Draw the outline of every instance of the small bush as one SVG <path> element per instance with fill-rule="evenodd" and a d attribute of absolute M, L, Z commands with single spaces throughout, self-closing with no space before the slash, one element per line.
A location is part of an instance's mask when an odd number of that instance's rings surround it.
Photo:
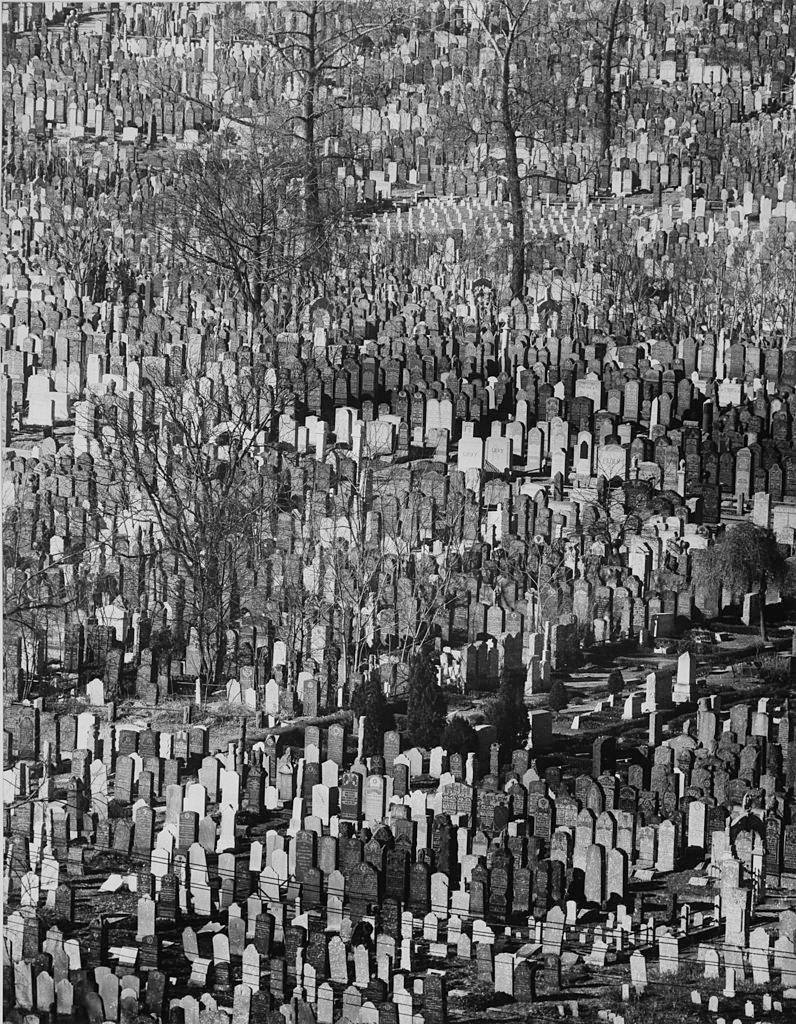
<path fill-rule="evenodd" d="M 608 692 L 613 695 L 621 693 L 625 685 L 622 672 L 618 669 L 613 669 L 608 676 L 607 682 Z"/>
<path fill-rule="evenodd" d="M 478 739 L 476 731 L 468 721 L 460 716 L 456 716 L 448 722 L 444 731 L 441 744 L 450 754 L 459 753 L 464 755 L 477 752 L 478 748 Z"/>
<path fill-rule="evenodd" d="M 495 727 L 497 741 L 506 749 L 513 749 L 519 739 L 524 739 L 529 729 L 528 713 L 523 700 L 523 686 L 519 680 L 511 680 L 505 673 L 501 679 L 495 698 L 488 702 L 485 708 L 486 721 Z"/>
<path fill-rule="evenodd" d="M 787 685 L 790 680 L 790 668 L 788 659 L 773 656 L 762 659 L 760 666 L 760 675 L 762 680 L 766 683 L 772 686 L 782 686 Z"/>
<path fill-rule="evenodd" d="M 548 708 L 553 711 L 560 711 L 567 707 L 569 700 L 569 696 L 565 687 L 561 680 L 556 680 L 552 686 L 548 698 Z"/>

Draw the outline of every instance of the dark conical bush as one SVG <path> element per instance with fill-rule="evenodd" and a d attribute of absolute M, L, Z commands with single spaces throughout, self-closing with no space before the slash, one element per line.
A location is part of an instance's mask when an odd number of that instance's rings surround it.
<path fill-rule="evenodd" d="M 392 718 L 379 679 L 373 675 L 369 675 L 354 692 L 351 705 L 355 718 L 365 716 L 365 726 L 363 752 L 365 757 L 382 753 L 384 733 L 392 726 Z"/>
<path fill-rule="evenodd" d="M 501 677 L 500 684 L 495 699 L 491 701 L 486 711 L 487 721 L 495 727 L 497 741 L 505 748 L 512 749 L 518 740 L 526 738 L 529 727 L 528 713 L 524 703 L 524 695 L 521 683 L 509 679 L 508 675 L 504 672 Z"/>
<path fill-rule="evenodd" d="M 478 752 L 478 736 L 472 725 L 464 717 L 456 716 L 446 725 L 441 744 L 449 754 L 458 753 L 464 755 Z"/>
<path fill-rule="evenodd" d="M 407 730 L 410 743 L 416 746 L 428 749 L 439 744 L 445 727 L 447 703 L 444 691 L 438 686 L 436 666 L 428 651 L 422 650 L 413 657 L 410 664 L 407 712 Z"/>
<path fill-rule="evenodd" d="M 566 688 L 561 680 L 556 680 L 552 686 L 548 698 L 548 708 L 553 711 L 560 711 L 567 707 L 569 701 L 569 697 Z"/>

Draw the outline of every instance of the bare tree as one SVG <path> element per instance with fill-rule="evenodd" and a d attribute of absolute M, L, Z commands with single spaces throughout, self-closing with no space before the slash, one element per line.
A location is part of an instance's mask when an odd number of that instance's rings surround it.
<path fill-rule="evenodd" d="M 613 0 L 610 10 L 604 53 L 602 58 L 603 76 L 603 117 L 601 154 L 610 157 L 610 151 L 613 122 L 613 85 L 614 53 L 619 22 L 619 14 L 624 0 Z"/>
<path fill-rule="evenodd" d="M 408 468 L 389 462 L 374 450 L 360 457 L 355 479 L 338 479 L 338 485 L 328 496 L 327 515 L 317 522 L 314 538 L 319 554 L 313 609 L 320 620 L 335 626 L 347 667 L 358 672 L 377 648 L 389 651 L 403 662 L 433 634 L 442 616 L 448 615 L 455 602 L 463 543 L 463 493 L 449 490 L 445 501 L 433 502 L 423 493 L 419 480 L 412 487 Z"/>
<path fill-rule="evenodd" d="M 92 549 L 97 546 L 63 538 L 44 517 L 38 517 L 38 487 L 32 486 L 37 474 L 26 470 L 22 477 L 14 482 L 13 495 L 7 490 L 4 496 L 3 549 L 3 607 L 4 641 L 14 643 L 18 638 L 22 644 L 22 664 L 27 687 L 43 669 L 50 653 L 61 651 L 66 628 L 75 617 L 86 597 L 93 576 Z"/>
<path fill-rule="evenodd" d="M 320 554 L 318 522 L 311 502 L 306 509 L 295 508 L 281 512 L 278 531 L 281 542 L 295 544 L 295 554 L 292 560 L 285 560 L 283 569 L 279 559 L 272 558 L 271 563 L 273 567 L 272 592 L 267 603 L 269 617 L 276 625 L 276 636 L 285 643 L 289 660 L 288 664 L 295 677 L 300 665 L 299 661 L 310 648 L 314 626 L 328 624 L 330 603 L 324 593 L 322 574 L 323 562 Z"/>
<path fill-rule="evenodd" d="M 101 201 L 89 200 L 86 207 L 72 207 L 60 200 L 52 204 L 48 237 L 48 244 L 57 261 L 73 282 L 79 294 L 95 300 L 103 296 L 117 258 L 114 254 L 114 222 L 118 223 L 107 208 L 103 196 Z"/>
<path fill-rule="evenodd" d="M 186 625 L 195 628 L 202 674 L 209 687 L 220 682 L 224 663 L 226 631 L 240 616 L 241 598 L 270 551 L 276 524 L 278 494 L 273 475 L 263 471 L 269 454 L 273 449 L 273 433 L 285 396 L 277 387 L 274 373 L 261 366 L 240 369 L 234 378 L 223 378 L 220 365 L 199 361 L 180 372 L 171 372 L 167 363 L 161 370 L 148 370 L 130 402 L 97 402 L 100 442 L 117 476 L 114 484 L 117 501 L 134 523 L 152 530 L 159 556 L 169 572 L 186 578 Z"/>
<path fill-rule="evenodd" d="M 497 73 L 495 77 L 477 85 L 474 95 L 481 101 L 473 123 L 474 130 L 488 138 L 498 136 L 505 150 L 504 170 L 509 201 L 512 235 L 510 288 L 513 296 L 522 298 L 525 285 L 525 209 L 524 180 L 536 176 L 557 179 L 557 173 L 537 172 L 530 167 L 521 175 L 520 141 L 530 148 L 543 149 L 553 154 L 556 139 L 566 122 L 569 93 L 573 83 L 563 74 L 557 58 L 556 23 L 550 16 L 550 5 L 539 0 L 498 0 L 484 15 L 474 2 L 469 5 L 471 16 L 478 24 L 489 47 L 494 51 Z M 465 95 L 472 119 L 473 98 Z"/>
<path fill-rule="evenodd" d="M 171 183 L 157 201 L 154 228 L 161 233 L 172 258 L 204 269 L 240 298 L 255 322 L 262 314 L 263 303 L 281 288 L 290 286 L 300 271 L 313 265 L 320 254 L 319 233 L 306 231 L 302 193 L 303 162 L 295 145 L 264 129 L 237 137 L 231 129 L 205 147 L 187 152 L 173 171 Z"/>
<path fill-rule="evenodd" d="M 511 292 L 516 298 L 524 294 L 525 272 L 525 210 L 519 168 L 517 133 L 516 97 L 513 93 L 512 83 L 517 81 L 517 76 L 512 76 L 512 64 L 521 34 L 523 19 L 527 18 L 532 5 L 531 0 L 524 0 L 519 4 L 504 0 L 500 6 L 500 19 L 495 26 L 487 25 L 479 16 L 479 20 L 496 55 L 500 71 L 500 86 L 499 109 L 506 155 L 506 176 L 511 210 L 512 242 Z"/>
<path fill-rule="evenodd" d="M 613 132 L 616 95 L 614 77 L 617 70 L 628 67 L 626 53 L 622 52 L 621 44 L 634 14 L 634 0 L 585 0 L 570 11 L 566 21 L 567 30 L 572 33 L 585 44 L 591 44 L 592 50 L 590 56 L 596 66 L 601 89 L 599 126 L 600 134 L 600 156 L 610 161 Z"/>
<path fill-rule="evenodd" d="M 789 339 L 796 328 L 796 244 L 791 236 L 779 236 L 772 232 L 762 237 L 744 239 L 727 253 L 726 277 L 730 287 L 722 289 L 723 307 L 727 311 L 727 303 L 731 304 L 727 324 L 741 333 L 759 338 L 778 333 Z"/>
<path fill-rule="evenodd" d="M 500 548 L 495 552 L 498 569 L 495 585 L 504 596 L 509 583 L 516 585 L 528 606 L 529 629 L 542 631 L 547 623 L 557 618 L 559 588 L 571 578 L 575 559 L 571 545 L 563 539 L 551 541 L 537 534 L 529 545 L 511 550 Z"/>
<path fill-rule="evenodd" d="M 327 491 L 308 490 L 289 512 L 280 508 L 279 536 L 294 549 L 292 558 L 274 562 L 273 592 L 268 604 L 280 635 L 297 661 L 309 648 L 314 627 L 327 627 L 339 648 L 346 671 L 366 671 L 370 657 L 378 651 L 387 652 L 404 663 L 437 629 L 456 603 L 463 546 L 463 492 L 447 489 L 448 481 L 442 484 L 447 499 L 432 502 L 417 483 L 412 489 L 408 468 L 388 460 L 374 448 L 367 445 L 356 463 L 343 447 L 327 456 L 334 485 Z"/>
<path fill-rule="evenodd" d="M 322 125 L 334 119 L 340 106 L 347 102 L 343 97 L 322 101 L 322 91 L 328 93 L 327 84 L 338 70 L 352 67 L 360 50 L 371 45 L 372 37 L 378 37 L 392 23 L 394 11 L 392 4 L 363 4 L 348 2 L 322 2 L 317 0 L 292 0 L 285 4 L 263 3 L 263 28 L 259 34 L 269 56 L 275 56 L 294 83 L 296 100 L 290 107 L 288 115 L 294 126 L 294 132 L 303 149 L 303 179 L 307 234 L 318 248 L 325 244 L 321 162 L 319 147 Z"/>
<path fill-rule="evenodd" d="M 693 334 L 702 330 L 763 338 L 790 337 L 796 329 L 796 249 L 792 241 L 775 233 L 753 233 L 735 238 L 724 235 L 716 237 L 706 244 L 691 247 L 687 255 L 675 257 L 669 266 L 637 256 L 633 232 L 621 239 L 596 229 L 592 243 L 596 265 L 601 269 L 603 297 L 613 308 L 616 316 L 629 316 L 637 330 L 672 341 L 681 333 Z"/>

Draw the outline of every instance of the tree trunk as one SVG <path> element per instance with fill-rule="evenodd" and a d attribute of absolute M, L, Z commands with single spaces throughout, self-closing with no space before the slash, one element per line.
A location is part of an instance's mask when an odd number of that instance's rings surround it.
<path fill-rule="evenodd" d="M 262 311 L 262 297 L 263 289 L 261 260 L 262 258 L 262 246 L 261 241 L 259 238 L 255 252 L 254 264 L 251 271 L 249 284 L 250 302 L 247 304 L 255 327 L 259 323 Z"/>
<path fill-rule="evenodd" d="M 205 704 L 209 701 L 212 685 L 211 679 L 213 659 L 207 639 L 203 631 L 200 635 L 200 674 L 201 684 L 200 691 L 202 695 L 202 703 Z"/>
<path fill-rule="evenodd" d="M 226 645 L 224 631 L 221 630 L 215 641 L 215 657 L 213 669 L 213 684 L 217 687 L 223 683 L 223 672 L 226 649 Z"/>
<path fill-rule="evenodd" d="M 613 101 L 612 83 L 613 55 L 619 11 L 622 0 L 615 0 L 610 21 L 603 68 L 603 109 L 601 151 L 602 156 L 610 159 L 611 142 L 613 122 Z"/>
<path fill-rule="evenodd" d="M 304 181 L 305 197 L 305 211 L 307 223 L 307 246 L 316 257 L 321 244 L 322 230 L 320 211 L 319 178 L 317 155 L 315 140 L 315 104 L 318 86 L 316 40 L 317 5 L 312 3 L 307 14 L 307 62 L 303 106 L 305 161 Z"/>
<path fill-rule="evenodd" d="M 525 267 L 525 246 L 524 211 L 517 152 L 516 136 L 511 112 L 510 93 L 510 50 L 507 50 L 503 58 L 502 73 L 501 111 L 506 153 L 506 170 L 511 211 L 512 239 L 512 265 L 510 287 L 513 298 L 522 298 L 524 291 Z"/>
<path fill-rule="evenodd" d="M 766 575 L 762 575 L 760 587 L 759 596 L 759 619 L 760 637 L 763 642 L 767 642 L 767 635 L 765 615 L 765 603 L 767 584 Z"/>

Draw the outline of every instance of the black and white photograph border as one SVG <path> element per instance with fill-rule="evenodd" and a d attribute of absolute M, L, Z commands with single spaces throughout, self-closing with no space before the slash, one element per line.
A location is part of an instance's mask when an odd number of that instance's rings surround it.
<path fill-rule="evenodd" d="M 784 1024 L 796 1014 L 796 19 L 793 0 L 302 0 L 2 3 L 2 203 L 0 269 L 3 736 L 3 1020 L 15 1024 L 458 1024 L 582 1019 L 590 1024 Z"/>

